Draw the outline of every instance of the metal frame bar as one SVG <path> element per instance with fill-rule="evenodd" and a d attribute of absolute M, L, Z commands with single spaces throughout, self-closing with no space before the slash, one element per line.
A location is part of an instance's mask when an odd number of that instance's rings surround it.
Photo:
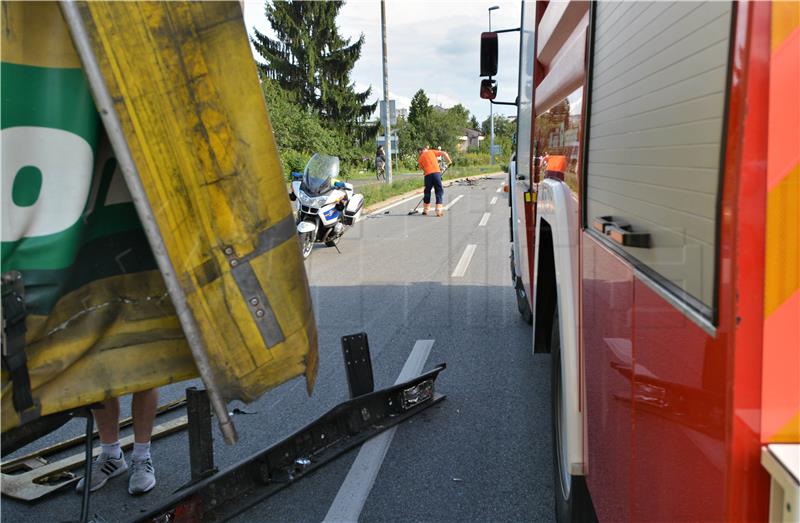
<path fill-rule="evenodd" d="M 402 422 L 446 398 L 434 391 L 434 382 L 438 375 L 446 366 L 442 364 L 436 368 L 409 381 L 351 399 L 335 407 L 313 422 L 284 440 L 238 463 L 179 492 L 146 514 L 135 516 L 134 522 L 171 521 L 179 513 L 185 520 L 214 522 L 227 520 L 274 494 L 375 435 Z"/>

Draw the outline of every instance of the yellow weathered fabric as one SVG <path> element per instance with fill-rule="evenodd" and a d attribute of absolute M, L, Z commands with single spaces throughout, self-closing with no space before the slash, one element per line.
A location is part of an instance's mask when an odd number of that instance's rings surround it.
<path fill-rule="evenodd" d="M 217 384 L 226 399 L 254 400 L 270 388 L 304 374 L 310 394 L 317 370 L 317 337 L 310 295 L 278 156 L 238 2 L 185 3 L 127 2 L 88 2 L 79 7 L 153 213 L 171 261 L 201 333 Z M 154 269 L 99 278 L 61 296 L 47 315 L 33 314 L 28 317 L 27 350 L 33 392 L 42 415 L 197 376 L 196 369 L 160 273 Z M 54 58 L 41 41 L 50 35 L 64 43 L 65 32 L 57 4 L 11 3 L 3 22 L 3 61 L 46 67 L 76 67 L 74 48 Z M 20 423 L 12 406 L 8 377 L 2 373 L 2 431 Z M 264 328 L 263 317 L 273 317 L 275 323 Z M 250 291 L 262 297 L 255 306 Z"/>

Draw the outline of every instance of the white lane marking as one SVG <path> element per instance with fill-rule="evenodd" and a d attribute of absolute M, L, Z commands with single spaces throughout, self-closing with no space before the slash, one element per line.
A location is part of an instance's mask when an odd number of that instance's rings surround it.
<path fill-rule="evenodd" d="M 494 205 L 498 200 L 498 197 L 493 197 L 490 202 L 490 205 Z"/>
<path fill-rule="evenodd" d="M 468 244 L 465 249 L 454 270 L 451 277 L 463 277 L 470 263 L 476 249 L 477 245 L 475 244 Z"/>
<path fill-rule="evenodd" d="M 503 191 L 503 186 L 501 186 L 497 188 L 496 192 L 499 193 Z"/>
<path fill-rule="evenodd" d="M 491 214 L 489 212 L 485 212 L 487 213 L 484 213 L 478 225 L 480 227 L 486 226 Z"/>
<path fill-rule="evenodd" d="M 364 443 L 361 448 L 324 519 L 323 523 L 357 522 L 364 505 L 374 483 L 380 468 L 397 429 L 396 425 Z M 410 380 L 420 374 L 430 354 L 434 340 L 417 340 L 395 384 Z"/>
<path fill-rule="evenodd" d="M 448 210 L 457 202 L 463 197 L 463 195 L 459 195 L 455 198 L 448 204 L 443 208 L 446 210 Z"/>
<path fill-rule="evenodd" d="M 360 221 L 364 219 L 368 216 L 373 216 L 400 205 L 417 198 L 422 199 L 422 195 L 416 194 L 396 202 L 384 207 L 382 207 L 368 214 L 362 213 L 360 217 L 356 221 L 356 222 Z"/>

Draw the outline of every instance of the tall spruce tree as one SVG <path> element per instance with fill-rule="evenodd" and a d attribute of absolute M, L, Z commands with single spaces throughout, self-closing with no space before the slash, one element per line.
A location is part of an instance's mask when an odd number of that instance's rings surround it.
<path fill-rule="evenodd" d="M 362 134 L 364 125 L 375 110 L 377 103 L 369 104 L 365 103 L 371 94 L 371 87 L 361 92 L 356 91 L 355 86 L 350 80 L 350 73 L 360 55 L 364 39 L 363 33 L 355 43 L 339 35 L 335 20 L 342 6 L 342 1 L 309 2 L 293 0 L 285 1 L 276 0 L 265 4 L 265 14 L 277 36 L 274 40 L 256 30 L 253 43 L 257 51 L 266 60 L 266 64 L 258 64 L 262 75 L 273 80 L 296 97 L 297 102 L 318 112 L 326 125 L 346 133 Z"/>
<path fill-rule="evenodd" d="M 429 99 L 423 89 L 419 89 L 414 95 L 411 100 L 408 119 L 411 124 L 420 127 L 425 126 L 432 113 L 433 109 L 430 105 Z"/>

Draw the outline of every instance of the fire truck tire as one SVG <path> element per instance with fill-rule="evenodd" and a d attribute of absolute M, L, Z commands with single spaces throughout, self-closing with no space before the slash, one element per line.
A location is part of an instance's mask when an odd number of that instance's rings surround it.
<path fill-rule="evenodd" d="M 528 298 L 521 280 L 520 278 L 516 277 L 515 290 L 518 310 L 524 320 L 531 326 L 533 322 L 533 317 Z"/>
<path fill-rule="evenodd" d="M 597 518 L 594 512 L 584 477 L 570 474 L 564 470 L 565 460 L 561 458 L 566 449 L 562 449 L 561 440 L 562 416 L 561 412 L 562 382 L 561 369 L 560 336 L 558 310 L 553 315 L 550 341 L 551 367 L 551 415 L 553 464 L 555 513 L 558 523 L 573 523 L 596 522 Z"/>

